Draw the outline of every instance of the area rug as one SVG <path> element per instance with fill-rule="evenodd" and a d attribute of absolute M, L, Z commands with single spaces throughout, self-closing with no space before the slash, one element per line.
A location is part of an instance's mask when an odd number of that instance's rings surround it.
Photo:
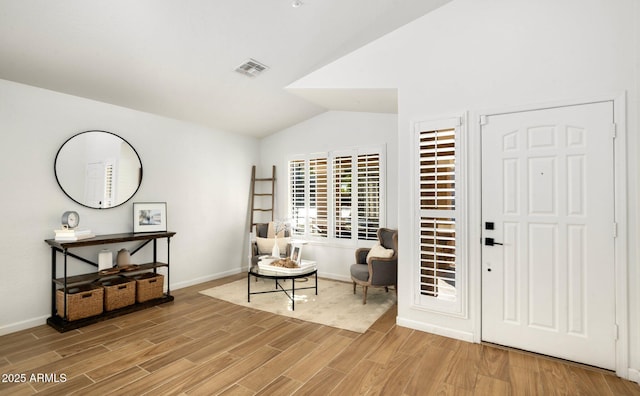
<path fill-rule="evenodd" d="M 362 287 L 358 286 L 356 294 L 353 294 L 353 287 L 351 283 L 342 282 L 318 278 L 318 296 L 313 289 L 296 290 L 295 297 L 295 311 L 292 310 L 290 299 L 282 292 L 275 293 L 251 295 L 251 302 L 247 302 L 247 280 L 243 279 L 213 288 L 200 291 L 201 294 L 227 301 L 235 304 L 302 320 L 363 333 L 383 314 L 396 303 L 396 292 L 390 289 L 388 293 L 382 288 L 369 288 L 367 298 L 367 304 L 362 305 Z M 274 280 L 260 279 L 256 280 L 251 278 L 251 292 L 274 290 Z M 314 278 L 310 277 L 306 283 L 296 279 L 296 289 L 304 287 L 314 286 Z M 291 289 L 291 280 L 280 283 L 287 289 Z"/>

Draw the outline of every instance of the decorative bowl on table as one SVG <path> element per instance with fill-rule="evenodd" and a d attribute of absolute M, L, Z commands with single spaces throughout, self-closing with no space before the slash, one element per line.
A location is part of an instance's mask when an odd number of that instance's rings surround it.
<path fill-rule="evenodd" d="M 288 258 L 280 259 L 281 258 L 270 257 L 270 258 L 261 260 L 257 263 L 260 269 L 272 271 L 281 273 L 292 274 L 302 273 L 307 271 L 315 267 L 315 262 L 309 262 L 303 261 L 299 264 L 294 262 Z"/>

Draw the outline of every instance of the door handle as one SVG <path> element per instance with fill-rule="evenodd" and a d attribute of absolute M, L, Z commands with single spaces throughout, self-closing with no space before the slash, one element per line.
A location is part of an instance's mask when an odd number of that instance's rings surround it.
<path fill-rule="evenodd" d="M 503 245 L 503 243 L 495 242 L 494 238 L 490 238 L 486 237 L 484 241 L 484 245 L 486 246 Z"/>

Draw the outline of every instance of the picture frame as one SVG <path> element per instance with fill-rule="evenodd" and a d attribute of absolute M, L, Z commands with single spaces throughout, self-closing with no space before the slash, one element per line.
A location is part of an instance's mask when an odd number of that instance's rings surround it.
<path fill-rule="evenodd" d="M 166 202 L 133 202 L 133 233 L 154 232 L 167 232 L 167 207 Z"/>
<path fill-rule="evenodd" d="M 298 245 L 293 245 L 291 251 L 290 258 L 291 260 L 299 265 L 301 262 L 301 258 L 302 246 Z"/>

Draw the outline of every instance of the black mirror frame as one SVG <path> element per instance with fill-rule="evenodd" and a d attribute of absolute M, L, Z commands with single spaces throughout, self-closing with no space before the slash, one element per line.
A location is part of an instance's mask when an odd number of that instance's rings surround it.
<path fill-rule="evenodd" d="M 54 174 L 58 185 L 65 195 L 73 201 L 82 206 L 92 209 L 97 209 L 99 210 L 115 208 L 124 204 L 132 199 L 140 188 L 143 178 L 143 167 L 141 157 L 137 151 L 127 140 L 112 132 L 101 130 L 88 130 L 76 134 L 67 139 L 60 147 L 57 152 L 54 161 Z M 71 197 L 63 187 L 60 182 L 56 168 L 58 157 L 64 146 L 71 140 L 78 136 L 90 132 L 100 132 L 112 135 L 120 139 L 130 147 L 136 155 L 140 164 L 139 182 L 135 191 L 124 201 L 116 205 L 105 208 L 89 206 L 76 200 L 75 198 Z"/>

